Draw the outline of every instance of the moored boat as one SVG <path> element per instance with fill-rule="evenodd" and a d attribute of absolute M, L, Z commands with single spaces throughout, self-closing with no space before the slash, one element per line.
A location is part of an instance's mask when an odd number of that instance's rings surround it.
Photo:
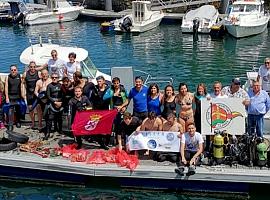
<path fill-rule="evenodd" d="M 191 33 L 195 32 L 202 33 L 210 33 L 211 27 L 217 23 L 218 19 L 219 12 L 218 11 L 214 6 L 210 5 L 204 5 L 199 8 L 194 10 L 189 10 L 191 11 L 187 12 L 183 18 L 181 28 L 183 33 Z"/>
<path fill-rule="evenodd" d="M 44 24 L 53 23 L 58 23 L 76 20 L 78 17 L 81 11 L 84 7 L 82 6 L 73 6 L 69 4 L 66 0 L 48 0 L 47 4 L 47 8 L 48 9 L 44 10 L 33 11 L 26 14 L 24 21 L 25 24 L 30 25 Z"/>
<path fill-rule="evenodd" d="M 233 4 L 229 14 L 225 19 L 225 25 L 228 32 L 228 33 L 237 38 L 240 38 L 259 34 L 265 31 L 266 30 L 269 19 L 269 14 L 265 12 L 264 7 L 264 1 L 258 0 L 243 0 L 241 1 L 235 1 Z"/>
<path fill-rule="evenodd" d="M 95 78 L 102 75 L 107 81 L 111 81 L 111 76 L 104 73 L 98 70 L 95 66 L 91 60 L 88 55 L 88 51 L 82 48 L 66 46 L 61 45 L 57 44 L 47 43 L 42 43 L 41 38 L 39 44 L 32 44 L 21 53 L 20 58 L 21 63 L 28 65 L 31 61 L 35 61 L 37 65 L 42 65 L 48 61 L 51 57 L 50 52 L 55 49 L 58 53 L 58 57 L 63 60 L 68 62 L 68 54 L 72 52 L 76 53 L 77 54 L 76 61 L 80 62 L 82 75 L 86 78 L 89 79 L 93 80 L 94 84 L 96 82 Z"/>
<path fill-rule="evenodd" d="M 134 32 L 139 33 L 147 31 L 157 27 L 160 23 L 164 15 L 162 11 L 151 11 L 151 2 L 149 1 L 133 1 L 132 4 L 132 14 L 124 16 L 123 18 L 118 19 L 114 21 L 115 31 L 120 32 Z"/>

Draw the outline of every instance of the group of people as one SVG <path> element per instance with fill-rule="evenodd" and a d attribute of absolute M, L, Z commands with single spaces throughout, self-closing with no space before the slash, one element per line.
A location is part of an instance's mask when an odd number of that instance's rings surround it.
<path fill-rule="evenodd" d="M 180 83 L 176 94 L 173 85 L 168 85 L 164 88 L 164 92 L 160 92 L 159 86 L 155 83 L 145 87 L 142 76 L 135 77 L 135 86 L 128 92 L 120 82 L 120 78 L 116 77 L 112 78 L 111 85 L 108 85 L 104 77 L 100 76 L 96 78 L 97 84 L 87 81 L 83 77 L 81 71 L 80 63 L 76 61 L 76 53 L 69 53 L 69 62 L 65 62 L 57 57 L 57 51 L 52 49 L 51 54 L 52 58 L 42 66 L 37 66 L 34 61 L 30 62 L 27 71 L 21 76 L 16 65 L 10 65 L 10 73 L 5 80 L 5 84 L 0 89 L 2 104 L 5 116 L 1 121 L 5 121 L 9 130 L 13 130 L 13 124 L 15 123 L 17 127 L 21 127 L 20 120 L 23 114 L 22 107 L 23 102 L 27 102 L 32 123 L 30 128 L 35 128 L 35 111 L 37 112 L 38 118 L 38 129 L 44 133 L 44 139 L 47 140 L 50 136 L 53 126 L 56 131 L 62 133 L 62 119 L 63 113 L 71 114 L 71 123 L 73 122 L 76 112 L 89 108 L 96 110 L 118 109 L 118 113 L 114 120 L 114 125 L 112 131 L 116 133 L 116 141 L 120 150 L 125 148 L 126 137 L 136 130 L 147 131 L 169 131 L 180 132 L 179 136 L 181 140 L 180 154 L 182 163 L 186 164 L 188 159 L 193 165 L 203 150 L 202 146 L 204 142 L 201 135 L 201 100 L 215 98 L 243 98 L 243 103 L 246 108 L 248 115 L 248 129 L 250 133 L 255 133 L 259 136 L 263 136 L 263 117 L 270 108 L 270 101 L 268 93 L 270 90 L 269 86 L 270 74 L 270 58 L 265 58 L 265 64 L 260 67 L 258 79 L 253 81 L 252 86 L 248 92 L 241 88 L 241 80 L 237 78 L 232 79 L 231 85 L 222 88 L 222 84 L 218 81 L 214 82 L 212 92 L 208 94 L 205 83 L 198 84 L 195 93 L 190 92 L 186 83 Z M 110 136 L 96 136 L 95 140 L 106 150 L 110 140 Z M 133 101 L 133 114 L 126 111 L 127 107 L 132 99 Z M 76 137 L 75 139 L 78 144 L 79 149 L 82 145 L 82 137 Z M 43 128 L 42 119 L 45 119 L 46 126 Z M 157 155 L 161 158 L 164 154 Z"/>

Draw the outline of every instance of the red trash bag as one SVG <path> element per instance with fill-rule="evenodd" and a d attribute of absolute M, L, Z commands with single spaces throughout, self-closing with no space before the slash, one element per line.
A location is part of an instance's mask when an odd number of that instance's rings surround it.
<path fill-rule="evenodd" d="M 104 164 L 107 162 L 103 159 L 105 154 L 104 151 L 100 150 L 97 150 L 93 152 L 91 156 L 87 159 L 87 164 Z"/>
<path fill-rule="evenodd" d="M 81 149 L 82 150 L 77 150 L 77 152 L 71 155 L 70 158 L 72 162 L 85 162 L 88 156 L 89 152 L 89 151 Z"/>
<path fill-rule="evenodd" d="M 63 147 L 62 147 L 61 151 L 62 149 L 62 156 L 66 158 L 68 158 L 73 154 L 77 152 L 76 148 L 77 146 L 77 144 L 69 144 L 71 145 L 67 145 Z"/>
<path fill-rule="evenodd" d="M 126 167 L 129 169 L 131 170 L 129 171 L 134 171 L 138 164 L 139 164 L 139 160 L 137 156 L 135 155 L 129 155 L 129 162 L 128 162 Z"/>
<path fill-rule="evenodd" d="M 123 167 L 126 166 L 129 159 L 129 158 L 128 154 L 124 151 L 119 151 L 117 155 L 116 156 L 116 162 L 119 166 Z"/>
<path fill-rule="evenodd" d="M 113 148 L 109 150 L 105 153 L 103 160 L 104 159 L 106 162 L 111 163 L 115 163 L 116 161 L 116 156 L 119 151 L 118 148 Z"/>

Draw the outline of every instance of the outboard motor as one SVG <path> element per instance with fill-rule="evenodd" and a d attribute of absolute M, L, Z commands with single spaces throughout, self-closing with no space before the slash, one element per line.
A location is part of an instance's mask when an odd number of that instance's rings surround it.
<path fill-rule="evenodd" d="M 23 20 L 24 16 L 24 15 L 20 9 L 19 2 L 9 2 L 11 10 L 11 11 L 13 18 L 13 23 L 19 23 Z"/>
<path fill-rule="evenodd" d="M 123 19 L 123 21 L 120 25 L 121 30 L 125 32 L 130 32 L 130 28 L 132 25 L 132 19 L 129 17 L 127 17 Z"/>
<path fill-rule="evenodd" d="M 195 18 L 193 21 L 193 32 L 194 36 L 196 34 L 198 34 L 198 30 L 199 26 L 200 23 L 198 18 Z"/>

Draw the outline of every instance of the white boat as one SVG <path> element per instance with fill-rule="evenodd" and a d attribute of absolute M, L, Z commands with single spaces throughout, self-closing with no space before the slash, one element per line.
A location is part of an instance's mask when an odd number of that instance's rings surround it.
<path fill-rule="evenodd" d="M 182 29 L 182 33 L 192 33 L 195 31 L 197 31 L 199 33 L 210 33 L 211 29 L 212 26 L 216 24 L 218 20 L 219 14 L 218 10 L 212 5 L 203 5 L 197 9 L 188 11 L 183 18 L 181 28 Z"/>
<path fill-rule="evenodd" d="M 82 48 L 65 46 L 58 45 L 60 44 L 44 43 L 40 42 L 39 44 L 34 44 L 28 47 L 21 53 L 20 58 L 20 62 L 26 65 L 27 66 L 29 65 L 30 61 L 35 61 L 38 66 L 45 64 L 51 57 L 51 51 L 55 49 L 58 53 L 58 58 L 63 60 L 67 62 L 69 61 L 68 56 L 68 54 L 72 52 L 76 53 L 76 61 L 80 62 L 81 67 L 81 71 L 84 78 L 86 78 L 96 84 L 96 77 L 100 76 L 104 76 L 104 77 L 107 81 L 111 81 L 111 76 L 104 73 L 98 70 L 95 66 L 91 60 L 88 55 L 88 51 Z"/>
<path fill-rule="evenodd" d="M 132 14 L 127 15 L 122 18 L 118 19 L 117 18 L 114 22 L 115 29 L 113 30 L 120 32 L 135 32 L 139 33 L 147 31 L 159 26 L 159 25 L 161 21 L 165 14 L 161 11 L 151 11 L 151 2 L 149 1 L 133 1 L 132 4 Z"/>
<path fill-rule="evenodd" d="M 228 33 L 237 38 L 240 38 L 258 34 L 262 33 L 267 27 L 267 26 L 269 19 L 269 14 L 265 13 L 264 6 L 264 1 L 256 0 L 243 0 L 241 1 L 235 1 L 232 6 L 229 13 L 228 17 L 225 18 L 225 26 L 228 32 Z"/>
<path fill-rule="evenodd" d="M 81 11 L 85 7 L 81 6 L 73 6 L 69 4 L 66 0 L 47 0 L 47 9 L 44 10 L 32 11 L 26 14 L 24 21 L 25 24 L 30 25 L 44 24 L 51 23 L 58 23 L 76 20 Z"/>

